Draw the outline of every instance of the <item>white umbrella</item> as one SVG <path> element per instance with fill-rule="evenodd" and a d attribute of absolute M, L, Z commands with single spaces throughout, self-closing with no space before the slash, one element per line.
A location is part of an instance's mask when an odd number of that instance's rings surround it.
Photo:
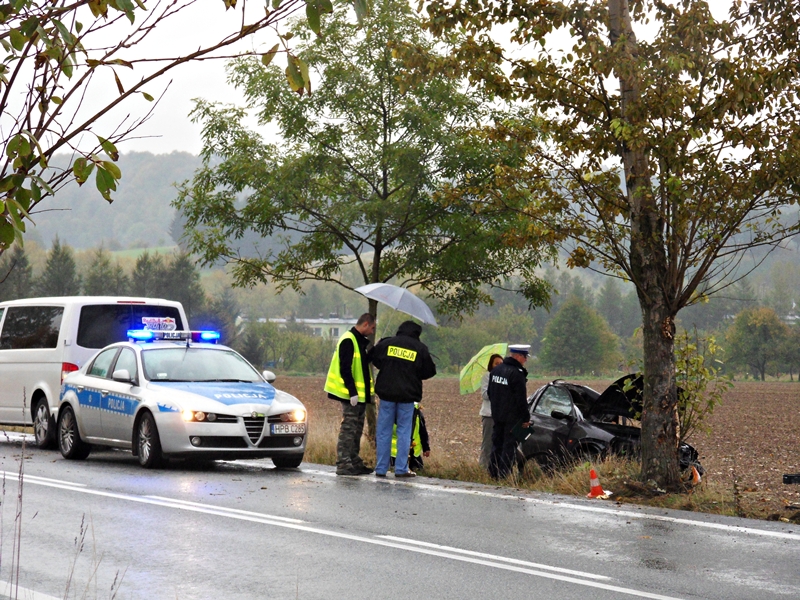
<path fill-rule="evenodd" d="M 354 290 L 368 298 L 376 300 L 394 309 L 410 315 L 427 324 L 438 326 L 434 316 L 431 310 L 424 301 L 405 288 L 385 283 L 374 283 L 356 288 Z"/>

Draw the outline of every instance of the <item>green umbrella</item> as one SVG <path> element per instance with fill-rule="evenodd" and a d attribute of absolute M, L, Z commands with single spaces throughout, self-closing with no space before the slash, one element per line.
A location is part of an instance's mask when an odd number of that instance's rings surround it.
<path fill-rule="evenodd" d="M 464 368 L 460 372 L 460 394 L 468 394 L 479 390 L 482 377 L 487 371 L 489 357 L 493 354 L 498 354 L 501 356 L 505 356 L 508 347 L 508 343 L 496 343 L 485 346 L 476 354 L 472 357 Z"/>

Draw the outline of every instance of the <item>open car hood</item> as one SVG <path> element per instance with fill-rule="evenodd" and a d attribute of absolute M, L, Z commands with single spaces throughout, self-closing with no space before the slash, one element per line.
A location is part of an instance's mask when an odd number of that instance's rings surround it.
<path fill-rule="evenodd" d="M 642 413 L 643 377 L 639 374 L 633 373 L 624 376 L 613 382 L 591 405 L 588 416 L 598 417 L 602 415 L 616 415 L 631 418 L 635 418 Z M 630 389 L 625 390 L 626 386 Z"/>

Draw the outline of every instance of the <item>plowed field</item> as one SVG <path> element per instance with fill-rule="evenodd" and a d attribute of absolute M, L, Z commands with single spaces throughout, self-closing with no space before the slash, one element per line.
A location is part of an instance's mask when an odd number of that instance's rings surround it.
<path fill-rule="evenodd" d="M 689 440 L 700 452 L 701 461 L 706 469 L 706 479 L 721 485 L 736 494 L 744 514 L 763 517 L 792 516 L 796 505 L 800 511 L 800 486 L 782 484 L 783 473 L 800 473 L 800 382 L 737 382 L 710 419 L 711 432 Z M 472 456 L 477 461 L 480 441 L 479 394 L 459 395 L 457 378 L 437 377 L 425 383 L 423 403 L 433 451 L 437 456 Z M 312 420 L 318 423 L 340 419 L 340 410 L 337 403 L 328 399 L 322 390 L 324 379 L 320 377 L 293 377 L 279 376 L 277 386 L 299 397 L 309 409 Z M 609 384 L 608 380 L 580 381 L 601 392 Z M 531 392 L 541 385 L 544 381 L 529 381 L 528 387 Z"/>

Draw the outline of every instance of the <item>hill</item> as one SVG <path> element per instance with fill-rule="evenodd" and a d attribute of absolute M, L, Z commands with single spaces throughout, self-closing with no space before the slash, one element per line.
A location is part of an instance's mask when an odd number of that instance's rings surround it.
<path fill-rule="evenodd" d="M 123 175 L 113 203 L 108 204 L 95 189 L 93 179 L 81 187 L 73 183 L 58 191 L 55 197 L 42 202 L 42 210 L 31 215 L 36 225 L 29 230 L 29 237 L 48 247 L 56 235 L 65 243 L 76 249 L 98 247 L 102 242 L 107 249 L 115 250 L 133 247 L 148 247 L 172 245 L 174 241 L 170 234 L 170 227 L 176 211 L 170 204 L 176 196 L 175 183 L 189 179 L 200 164 L 200 157 L 184 152 L 175 152 L 168 154 L 154 154 L 146 152 L 133 152 L 121 155 L 118 163 Z M 53 164 L 68 164 L 67 157 L 59 155 Z"/>

